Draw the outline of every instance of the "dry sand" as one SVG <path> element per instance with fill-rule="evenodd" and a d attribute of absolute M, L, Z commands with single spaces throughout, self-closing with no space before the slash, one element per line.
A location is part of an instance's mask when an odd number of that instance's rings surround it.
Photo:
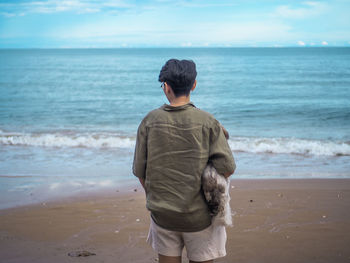
<path fill-rule="evenodd" d="M 227 256 L 215 262 L 308 262 L 350 262 L 350 179 L 323 179 L 241 180 L 233 179 L 231 183 L 231 206 L 235 214 L 233 228 L 228 228 Z M 137 192 L 132 188 L 117 192 L 101 193 L 89 196 L 64 199 L 58 201 L 23 207 L 0 210 L 0 262 L 51 262 L 156 262 L 156 256 L 150 247 L 145 242 L 149 224 L 149 214 L 145 208 L 145 200 L 143 191 L 139 186 Z M 86 250 L 97 254 L 87 257 L 69 257 L 68 252 Z"/>

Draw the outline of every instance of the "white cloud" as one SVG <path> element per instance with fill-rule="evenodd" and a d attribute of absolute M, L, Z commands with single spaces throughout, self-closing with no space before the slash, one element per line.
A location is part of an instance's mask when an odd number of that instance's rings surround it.
<path fill-rule="evenodd" d="M 301 19 L 310 17 L 322 14 L 326 9 L 326 5 L 324 3 L 316 2 L 302 2 L 302 7 L 294 8 L 289 5 L 282 5 L 277 7 L 275 11 L 272 15 L 276 17 L 288 18 L 297 19 Z"/>
<path fill-rule="evenodd" d="M 258 5 L 238 4 L 235 8 L 223 7 L 234 5 L 231 1 L 225 0 L 216 2 L 205 0 L 150 0 L 146 1 L 126 0 L 26 0 L 16 1 L 8 0 L 0 2 L 0 16 L 5 17 L 17 16 L 31 13 L 42 14 L 60 13 L 58 17 L 53 16 L 48 27 L 33 16 L 34 20 L 12 18 L 8 20 L 7 26 L 2 28 L 1 37 L 8 36 L 14 37 L 34 36 L 30 38 L 46 39 L 52 42 L 56 41 L 61 45 L 67 45 L 80 44 L 104 46 L 110 45 L 120 46 L 126 43 L 130 46 L 218 46 L 288 46 L 292 45 L 307 46 L 320 46 L 324 38 L 332 45 L 338 41 L 347 45 L 349 38 L 349 29 L 345 27 L 350 23 L 348 14 L 339 16 L 339 10 L 346 12 L 347 8 L 326 2 L 317 1 L 278 1 L 275 9 L 270 10 L 274 13 L 265 12 L 266 8 L 271 8 L 271 3 Z M 82 13 L 97 13 L 87 16 L 74 16 Z M 68 18 L 66 22 L 62 17 Z M 14 25 L 17 20 L 19 25 Z"/>
<path fill-rule="evenodd" d="M 235 3 L 230 2 L 226 3 L 221 3 L 218 1 L 212 1 L 212 3 L 205 3 L 204 1 L 201 0 L 197 1 L 180 1 L 176 2 L 177 1 L 172 1 L 168 2 L 168 4 L 173 3 L 175 2 L 178 7 L 179 6 L 187 8 L 205 8 L 222 7 L 228 7 L 237 6 L 237 4 Z"/>
<path fill-rule="evenodd" d="M 184 42 L 186 43 L 181 43 L 181 47 L 191 47 L 192 45 L 192 43 L 190 42 Z"/>
<path fill-rule="evenodd" d="M 94 22 L 69 28 L 63 28 L 53 31 L 51 37 L 55 37 L 67 39 L 76 39 L 96 41 L 103 41 L 119 43 L 127 40 L 130 44 L 165 45 L 198 46 L 233 45 L 244 45 L 245 42 L 256 43 L 261 41 L 268 42 L 272 39 L 289 40 L 295 39 L 296 36 L 290 32 L 290 27 L 283 24 L 276 24 L 272 22 L 259 22 L 237 23 L 220 22 L 205 23 L 201 22 L 188 25 L 184 29 L 182 24 L 172 24 L 170 27 L 168 23 L 161 24 L 157 18 L 155 19 L 153 14 L 142 14 L 136 19 L 128 19 L 132 16 L 125 15 L 117 17 L 112 20 Z"/>
<path fill-rule="evenodd" d="M 328 46 L 328 42 L 324 41 L 322 41 L 322 45 L 326 46 L 327 44 Z"/>
<path fill-rule="evenodd" d="M 260 21 L 243 23 L 227 22 L 201 22 L 189 24 L 184 29 L 183 24 L 178 24 L 158 23 L 164 19 L 160 18 L 151 13 L 143 13 L 136 17 L 131 14 L 123 14 L 120 16 L 97 21 L 89 21 L 89 23 L 76 25 L 69 28 L 65 27 L 52 31 L 50 37 L 65 40 L 69 39 L 76 40 L 86 43 L 102 43 L 119 45 L 125 41 L 131 45 L 180 46 L 184 47 L 195 46 L 242 46 L 255 44 L 270 45 L 271 40 L 280 40 L 280 44 L 284 44 L 288 41 L 292 41 L 298 37 L 291 31 L 291 27 L 282 23 L 277 24 L 272 21 Z"/>
<path fill-rule="evenodd" d="M 13 17 L 17 15 L 15 13 L 5 12 L 1 12 L 0 15 L 7 17 Z"/>
<path fill-rule="evenodd" d="M 323 3 L 315 1 L 307 1 L 303 2 L 304 5 L 311 6 L 315 6 L 313 7 L 317 6 L 315 7 L 322 5 Z"/>
<path fill-rule="evenodd" d="M 7 12 L 14 15 L 26 14 L 31 13 L 54 13 L 72 11 L 78 13 L 93 13 L 103 11 L 103 10 L 112 11 L 119 8 L 129 8 L 134 6 L 129 4 L 128 4 L 121 0 L 96 1 L 82 0 L 48 0 L 44 1 L 35 1 L 19 3 L 0 3 L 0 10 L 7 10 L 1 14 L 6 16 Z"/>
<path fill-rule="evenodd" d="M 208 26 L 204 26 L 201 32 L 201 36 L 197 37 L 202 37 L 219 40 L 226 42 L 255 41 L 269 41 L 277 39 L 288 39 L 292 38 L 292 33 L 289 32 L 291 28 L 290 26 L 281 23 L 277 24 L 273 22 L 265 21 L 255 21 L 257 22 L 235 23 L 230 23 Z"/>

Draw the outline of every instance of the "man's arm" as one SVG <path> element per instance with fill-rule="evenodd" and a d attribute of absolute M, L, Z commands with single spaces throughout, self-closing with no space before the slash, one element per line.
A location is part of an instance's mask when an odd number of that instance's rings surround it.
<path fill-rule="evenodd" d="M 146 175 L 147 153 L 147 138 L 146 129 L 143 122 L 142 121 L 138 129 L 137 134 L 135 149 L 134 155 L 133 166 L 132 170 L 134 175 L 139 178 L 141 183 L 144 188 L 144 183 Z"/>
<path fill-rule="evenodd" d="M 210 134 L 210 139 L 209 160 L 213 165 L 219 174 L 220 174 L 227 178 L 234 173 L 236 166 L 232 153 L 220 124 L 217 122 L 215 126 L 211 129 Z"/>

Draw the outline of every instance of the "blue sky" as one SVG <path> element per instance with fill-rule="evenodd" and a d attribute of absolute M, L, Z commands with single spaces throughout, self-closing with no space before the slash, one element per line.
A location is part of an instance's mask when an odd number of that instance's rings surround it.
<path fill-rule="evenodd" d="M 236 1 L 218 0 L 214 1 L 202 0 L 181 0 L 177 1 L 163 0 L 110 0 L 106 1 L 88 0 L 18 0 L 6 1 L 0 0 L 0 48 L 19 48 L 36 47 L 40 48 L 101 47 L 246 47 L 312 46 L 350 46 L 350 0 L 303 1 L 293 0 L 240 0 Z"/>

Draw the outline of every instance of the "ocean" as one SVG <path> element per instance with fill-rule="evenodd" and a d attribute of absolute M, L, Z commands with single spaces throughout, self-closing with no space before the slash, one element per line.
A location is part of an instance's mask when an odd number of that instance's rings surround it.
<path fill-rule="evenodd" d="M 325 47 L 311 48 L 183 48 L 67 49 L 0 49 L 0 208 L 9 207 L 43 201 L 58 197 L 104 189 L 117 189 L 138 183 L 131 170 L 137 127 L 146 113 L 167 103 L 158 80 L 159 70 L 169 58 L 192 59 L 197 65 L 197 86 L 190 99 L 199 108 L 213 114 L 230 133 L 229 143 L 237 163 L 237 169 L 232 179 L 241 178 L 350 178 L 350 48 Z"/>

